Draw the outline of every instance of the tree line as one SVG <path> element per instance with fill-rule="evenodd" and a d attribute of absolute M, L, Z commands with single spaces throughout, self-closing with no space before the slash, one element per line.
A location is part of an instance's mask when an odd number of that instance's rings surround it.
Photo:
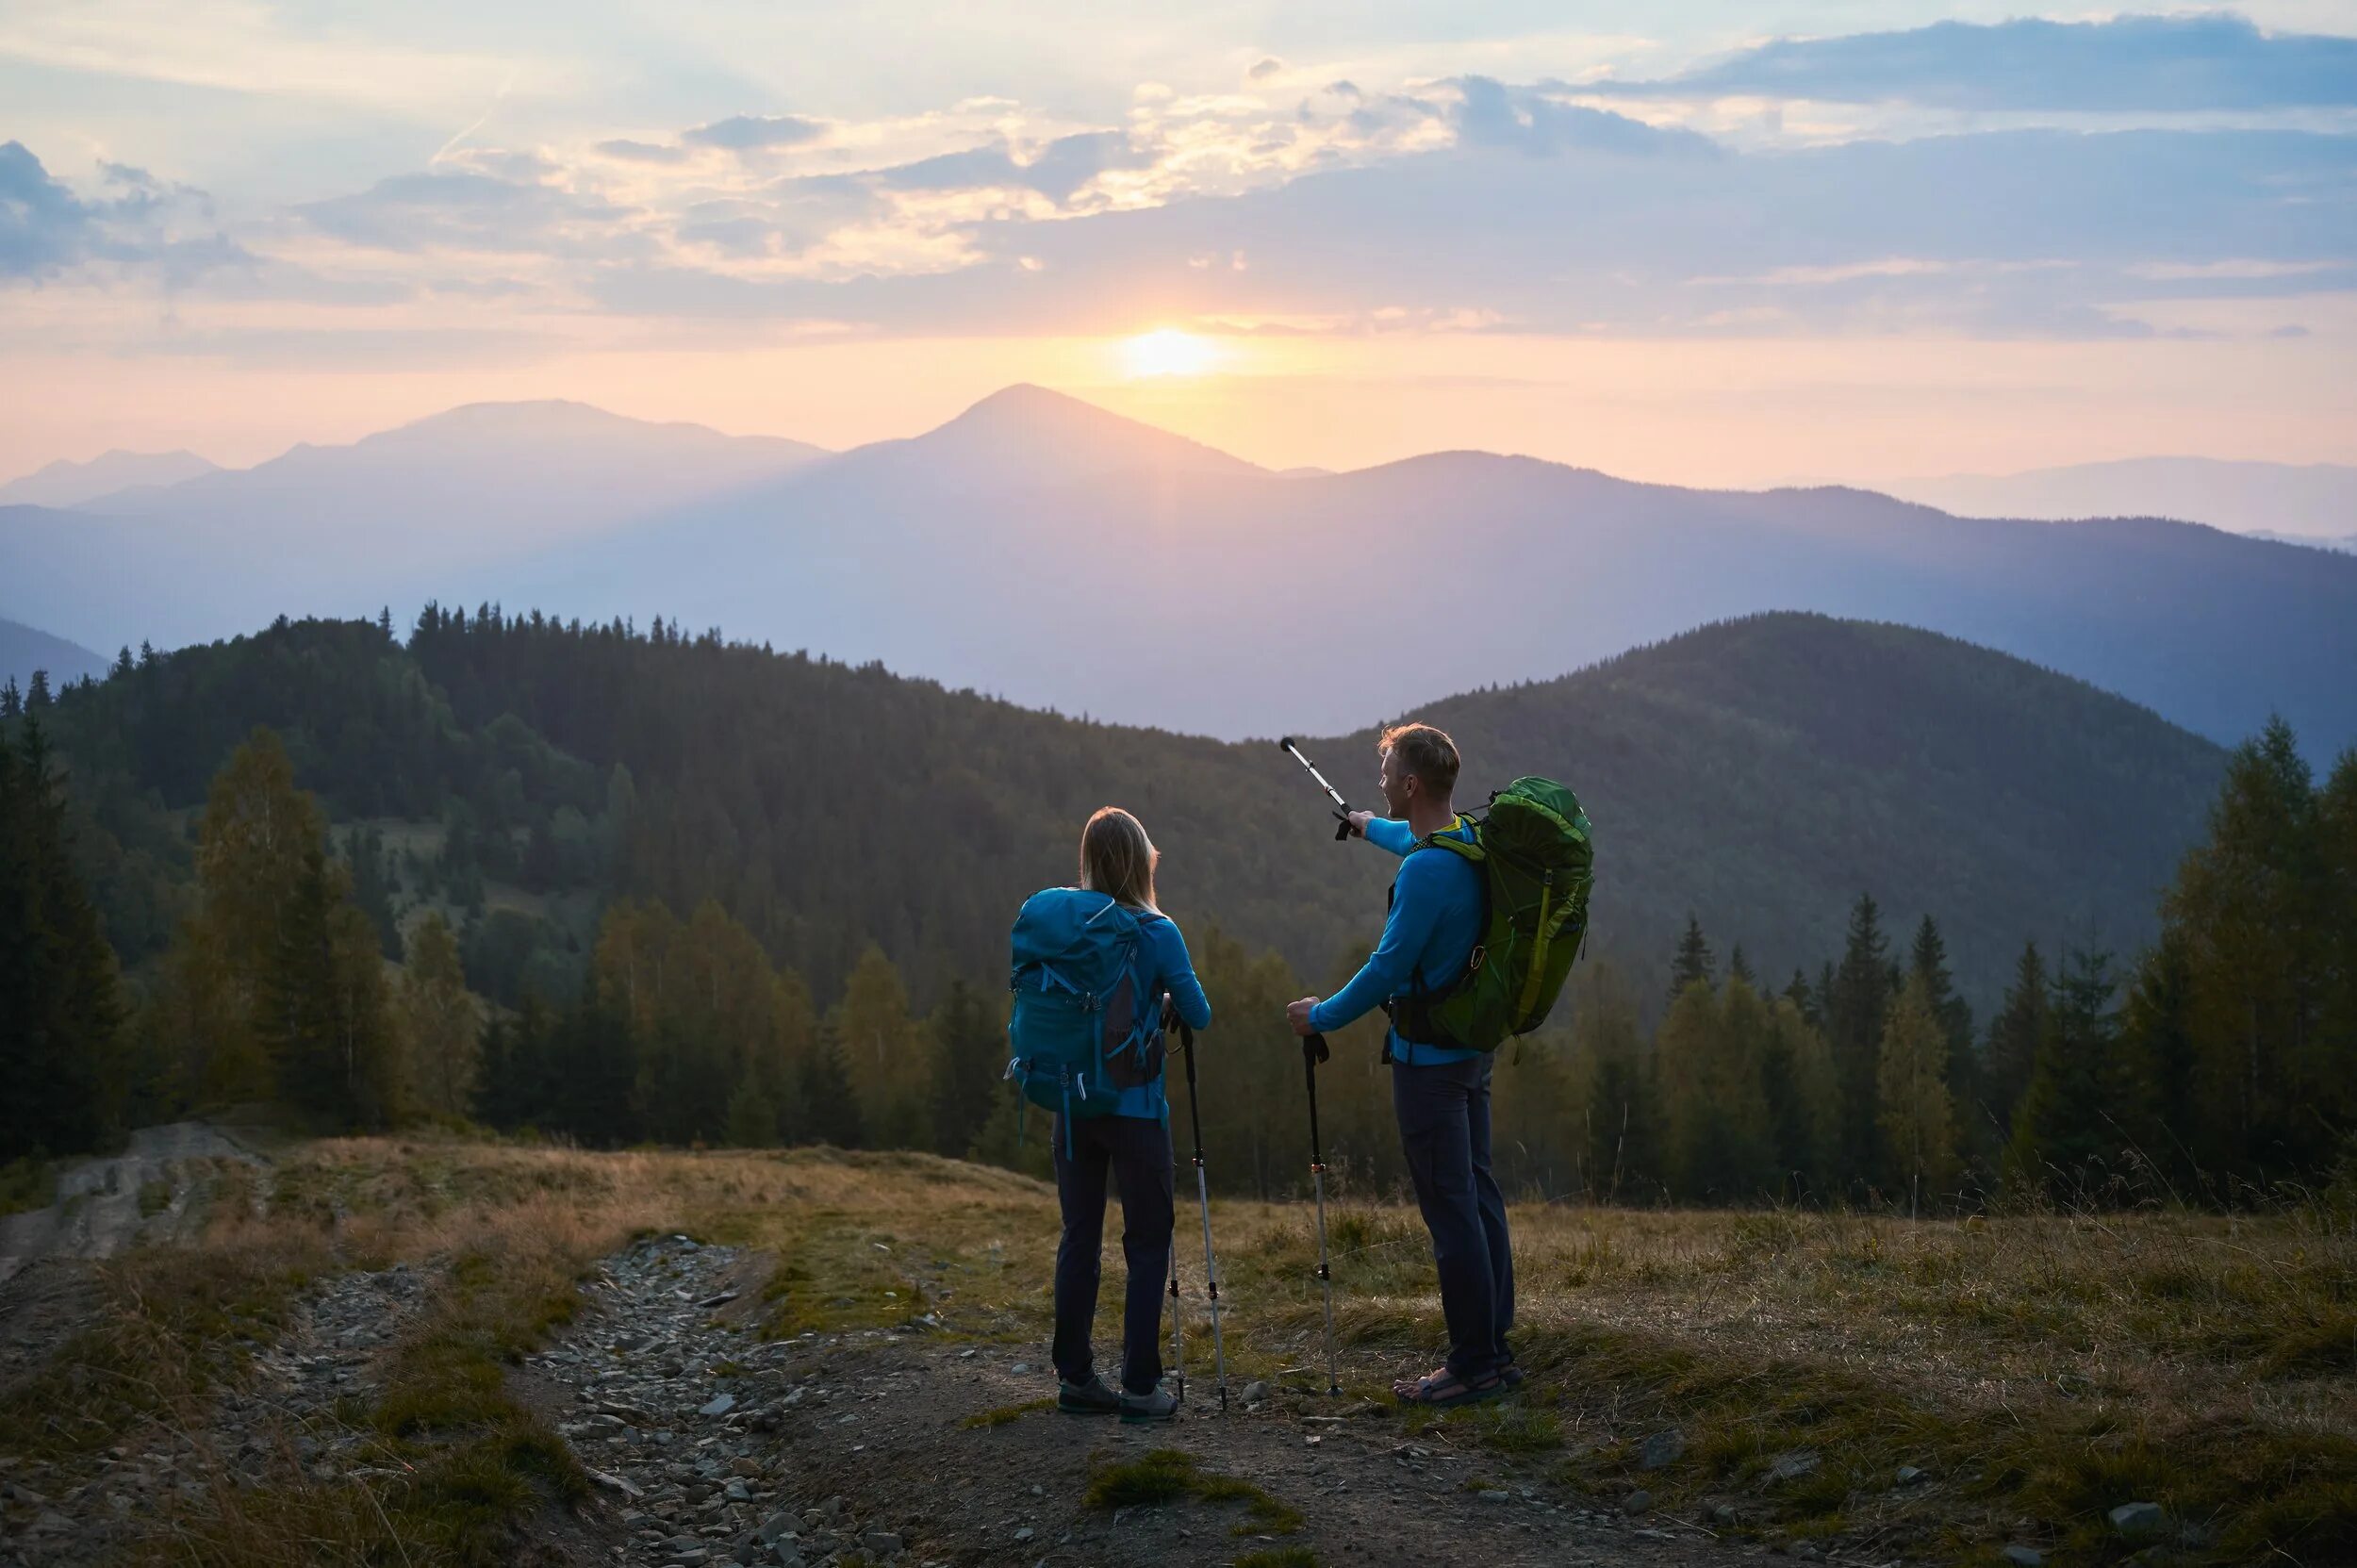
<path fill-rule="evenodd" d="M 0 1159 L 91 1147 L 115 1128 L 200 1106 L 276 1102 L 323 1130 L 384 1128 L 421 1119 L 561 1135 L 587 1143 L 908 1147 L 1044 1168 L 1045 1136 L 1003 1086 L 1003 987 L 959 975 L 925 1011 L 879 944 L 859 950 L 832 1006 L 718 900 L 611 899 L 575 962 L 486 994 L 468 933 L 434 909 L 400 927 L 387 915 L 394 857 L 358 830 L 337 840 L 277 734 L 257 728 L 210 782 L 192 838 L 191 886 L 158 955 L 127 983 L 74 855 L 74 822 L 46 732 L 52 695 L 0 687 L 0 1080 L 20 1087 L 0 1117 Z M 1983 1028 L 1955 991 L 1939 926 L 1927 915 L 1897 944 L 1871 897 L 1856 900 L 1842 951 L 1775 987 L 1734 947 L 1722 970 L 1700 922 L 1689 920 L 1657 1023 L 1622 970 L 1591 962 L 1576 976 L 1567 1023 L 1508 1048 L 1497 1069 L 1497 1163 L 1516 1190 L 1611 1201 L 1877 1201 L 1926 1211 L 2020 1196 L 2224 1202 L 2331 1173 L 2357 1126 L 2357 753 L 2318 784 L 2280 722 L 2235 752 L 2208 827 L 2162 900 L 2160 939 L 2118 972 L 2110 955 L 2025 945 L 2003 1003 Z M 1299 1183 L 1300 1061 L 1280 1012 L 1305 987 L 1287 960 L 1204 926 L 1189 934 L 1219 1017 L 1201 1043 L 1207 1160 L 1223 1190 L 1277 1197 Z M 1321 1085 L 1332 1150 L 1350 1179 L 1386 1189 L 1402 1180 L 1373 1020 L 1347 1032 Z M 598 816 L 630 815 L 625 788 Z"/>

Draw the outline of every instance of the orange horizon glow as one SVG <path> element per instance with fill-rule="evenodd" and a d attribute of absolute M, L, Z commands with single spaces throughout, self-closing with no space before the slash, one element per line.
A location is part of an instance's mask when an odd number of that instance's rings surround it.
<path fill-rule="evenodd" d="M 780 339 L 656 350 L 596 344 L 535 361 L 468 369 L 331 371 L 211 358 L 23 354 L 0 392 L 0 479 L 116 447 L 148 452 L 186 447 L 225 466 L 252 466 L 300 443 L 340 444 L 467 403 L 567 398 L 633 417 L 803 439 L 834 449 L 922 433 L 1010 383 L 1034 381 L 1269 467 L 1362 468 L 1438 450 L 1475 448 L 1588 466 L 1628 478 L 1720 487 L 1988 472 L 2173 452 L 2287 462 L 2357 461 L 2357 383 L 2337 342 L 2194 338 L 2075 343 L 1967 339 L 1574 338 L 1475 332 L 1264 337 L 1157 326 L 1126 337 Z"/>

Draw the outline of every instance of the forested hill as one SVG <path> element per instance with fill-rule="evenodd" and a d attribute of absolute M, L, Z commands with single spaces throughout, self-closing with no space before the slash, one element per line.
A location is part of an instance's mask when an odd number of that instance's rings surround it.
<path fill-rule="evenodd" d="M 569 982 L 607 896 L 653 895 L 684 912 L 714 897 L 827 1000 L 867 941 L 878 940 L 925 999 L 955 976 L 997 982 L 1011 913 L 1024 893 L 1068 877 L 1080 821 L 1108 801 L 1138 810 L 1164 851 L 1163 903 L 1183 921 L 1280 950 L 1312 984 L 1364 949 L 1379 920 L 1390 864 L 1362 846 L 1331 843 L 1318 796 L 1274 744 L 1230 744 L 1063 718 L 865 668 L 677 635 L 429 610 L 404 647 L 382 623 L 305 621 L 167 655 L 61 696 L 50 723 L 91 817 L 83 848 L 116 942 L 135 963 L 162 947 L 186 873 L 185 811 L 254 725 L 273 727 L 338 824 L 371 823 L 363 900 L 474 916 L 470 979 L 495 998 Z M 2150 936 L 2155 895 L 2197 834 L 2224 766 L 2219 750 L 2124 701 L 2003 655 L 1919 631 L 1801 615 L 1776 615 L 1708 627 L 1560 680 L 1461 696 L 1424 710 L 1464 744 L 1468 802 L 1525 771 L 1566 779 L 1588 803 L 1600 842 L 1595 949 L 1657 973 L 1689 913 L 1772 976 L 1838 950 L 1845 910 L 1868 890 L 1901 922 L 1937 916 L 1969 996 L 1992 998 L 2025 935 L 2130 949 Z M 1371 795 L 1370 734 L 1310 745 L 1347 794 Z"/>

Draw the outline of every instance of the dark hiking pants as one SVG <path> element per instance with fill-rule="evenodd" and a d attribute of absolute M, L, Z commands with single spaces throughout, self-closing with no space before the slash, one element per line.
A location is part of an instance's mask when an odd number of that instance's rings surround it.
<path fill-rule="evenodd" d="M 1128 1270 L 1121 1384 L 1131 1395 L 1150 1394 L 1161 1384 L 1161 1319 L 1174 1226 L 1174 1166 L 1168 1129 L 1160 1118 L 1108 1116 L 1058 1121 L 1053 1134 L 1055 1171 L 1063 1224 L 1055 1270 L 1053 1363 L 1064 1382 L 1084 1385 L 1095 1373 L 1091 1331 L 1099 1291 L 1101 1245 L 1109 1172 L 1118 1182 L 1123 1213 L 1123 1247 Z"/>
<path fill-rule="evenodd" d="M 1505 1201 L 1492 1173 L 1491 1121 L 1491 1055 L 1457 1063 L 1422 1066 L 1393 1064 L 1393 1100 L 1405 1154 L 1424 1220 L 1430 1231 L 1450 1347 L 1446 1367 L 1467 1383 L 1487 1378 L 1512 1361 L 1505 1339 L 1513 1320 L 1514 1301 L 1512 1265 Z"/>

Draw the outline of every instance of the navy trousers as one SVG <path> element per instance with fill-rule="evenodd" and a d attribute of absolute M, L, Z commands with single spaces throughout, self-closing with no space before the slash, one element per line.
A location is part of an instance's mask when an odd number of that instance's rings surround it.
<path fill-rule="evenodd" d="M 1462 1062 L 1424 1066 L 1393 1064 L 1393 1093 L 1406 1159 L 1424 1220 L 1431 1235 L 1450 1348 L 1446 1368 L 1467 1382 L 1486 1378 L 1512 1361 L 1507 1339 L 1514 1312 L 1513 1272 L 1505 1202 L 1492 1171 L 1491 1110 L 1492 1056 L 1484 1055 Z"/>
<path fill-rule="evenodd" d="M 1130 1395 L 1150 1395 L 1162 1381 L 1161 1322 L 1174 1226 L 1174 1164 L 1168 1128 L 1160 1118 L 1106 1116 L 1094 1118 L 1059 1118 L 1053 1134 L 1055 1169 L 1063 1223 L 1054 1280 L 1053 1362 L 1063 1381 L 1083 1385 L 1095 1375 L 1091 1331 L 1099 1292 L 1101 1246 L 1109 1172 L 1118 1182 L 1123 1213 L 1123 1246 L 1127 1270 L 1122 1384 Z"/>

